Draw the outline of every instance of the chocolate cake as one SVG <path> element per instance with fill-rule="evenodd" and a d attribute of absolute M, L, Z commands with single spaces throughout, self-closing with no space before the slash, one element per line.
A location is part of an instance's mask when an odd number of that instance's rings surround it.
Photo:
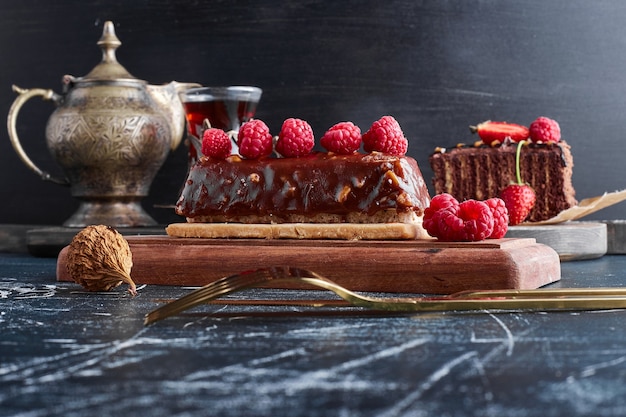
<path fill-rule="evenodd" d="M 437 148 L 429 159 L 434 175 L 433 182 L 435 194 L 449 193 L 460 201 L 468 199 L 483 200 L 499 196 L 500 191 L 516 178 L 516 154 L 517 144 L 507 139 L 501 144 L 490 146 L 482 144 L 468 145 L 461 144 L 449 149 Z M 557 143 L 530 143 L 522 147 L 520 158 L 521 179 L 532 186 L 536 194 L 536 203 L 528 218 L 530 222 L 546 220 L 577 204 L 572 182 L 573 159 L 570 147 L 564 140 Z"/>
<path fill-rule="evenodd" d="M 379 153 L 343 155 L 321 152 L 298 158 L 265 158 L 257 160 L 248 160 L 232 155 L 223 161 L 204 156 L 191 168 L 176 206 L 176 212 L 192 223 L 212 223 L 229 222 L 255 224 L 284 223 L 421 223 L 422 212 L 430 203 L 429 192 L 416 161 L 412 158 L 404 156 L 395 156 Z"/>

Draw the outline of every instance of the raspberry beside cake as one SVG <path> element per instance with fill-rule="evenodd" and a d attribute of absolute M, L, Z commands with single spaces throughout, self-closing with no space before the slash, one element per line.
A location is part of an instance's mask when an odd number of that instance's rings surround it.
<path fill-rule="evenodd" d="M 439 148 L 430 156 L 429 161 L 434 174 L 433 183 L 435 193 L 449 193 L 459 200 L 474 199 L 483 200 L 497 196 L 516 176 L 516 155 L 517 143 L 506 138 L 502 143 L 497 143 L 492 146 L 480 143 L 472 145 L 459 145 L 450 149 Z M 536 202 L 527 220 L 533 222 L 546 220 L 557 215 L 562 211 L 576 205 L 575 192 L 572 183 L 573 159 L 570 146 L 563 140 L 557 142 L 537 143 L 530 143 L 522 147 L 520 157 L 520 167 L 523 181 L 529 183 L 536 193 Z"/>

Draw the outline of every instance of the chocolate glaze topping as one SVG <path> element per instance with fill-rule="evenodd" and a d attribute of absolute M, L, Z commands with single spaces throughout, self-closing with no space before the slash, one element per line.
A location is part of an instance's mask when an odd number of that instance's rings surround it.
<path fill-rule="evenodd" d="M 221 215 L 236 216 L 257 215 L 288 214 L 314 215 L 320 213 L 342 214 L 352 212 L 373 214 L 381 210 L 393 209 L 399 212 L 414 211 L 420 215 L 429 204 L 430 198 L 428 190 L 417 163 L 413 158 L 391 156 L 378 153 L 345 155 L 338 155 L 326 153 L 314 153 L 308 156 L 297 158 L 270 158 L 258 160 L 244 160 L 235 155 L 221 161 L 203 156 L 191 169 L 176 206 L 176 213 L 187 217 Z"/>

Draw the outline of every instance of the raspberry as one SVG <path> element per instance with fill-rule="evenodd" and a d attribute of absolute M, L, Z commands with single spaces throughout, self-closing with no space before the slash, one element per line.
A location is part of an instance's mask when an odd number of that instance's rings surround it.
<path fill-rule="evenodd" d="M 400 156 L 405 155 L 408 147 L 408 142 L 401 129 L 397 121 L 391 116 L 384 116 L 373 123 L 369 130 L 363 136 L 364 151 L 369 152 L 376 151 L 393 155 Z"/>
<path fill-rule="evenodd" d="M 442 241 L 458 241 L 463 240 L 462 233 L 464 226 L 462 219 L 457 215 L 458 209 L 456 210 L 452 210 L 446 209 L 436 212 L 433 217 L 433 221 L 436 225 L 436 229 L 432 235 Z M 428 229 L 427 229 L 428 233 L 432 232 Z"/>
<path fill-rule="evenodd" d="M 491 210 L 487 204 L 482 201 L 472 200 L 467 200 L 459 205 L 458 217 L 463 221 L 463 231 L 460 233 L 459 240 L 468 241 L 478 241 L 483 240 L 491 236 L 494 226 L 494 220 Z"/>
<path fill-rule="evenodd" d="M 209 128 L 204 131 L 202 143 L 202 153 L 205 155 L 220 159 L 225 159 L 231 154 L 232 148 L 232 144 L 230 139 L 226 133 L 223 130 L 215 128 Z"/>
<path fill-rule="evenodd" d="M 498 239 L 503 238 L 506 234 L 508 230 L 509 217 L 508 216 L 508 211 L 505 204 L 503 200 L 499 198 L 491 198 L 484 201 L 489 207 L 491 209 L 494 220 L 494 228 L 492 233 L 488 238 L 494 239 Z"/>
<path fill-rule="evenodd" d="M 284 121 L 276 144 L 276 151 L 284 157 L 298 157 L 308 155 L 312 150 L 314 146 L 314 137 L 312 128 L 306 121 L 294 118 L 289 118 Z"/>
<path fill-rule="evenodd" d="M 437 237 L 440 233 L 438 228 L 442 211 L 447 210 L 456 213 L 458 210 L 459 203 L 451 194 L 443 193 L 435 196 L 431 199 L 430 206 L 425 209 L 423 219 L 423 226 L 431 236 Z"/>
<path fill-rule="evenodd" d="M 554 142 L 559 142 L 561 138 L 560 126 L 556 121 L 546 117 L 539 117 L 534 121 L 532 122 L 529 129 L 530 137 L 533 142 L 538 142 L 540 141 L 545 143 Z"/>
<path fill-rule="evenodd" d="M 494 228 L 494 220 L 492 212 L 488 204 L 484 202 L 473 200 L 468 200 L 459 204 L 458 201 L 448 194 L 440 194 L 432 199 L 430 207 L 425 210 L 423 223 L 424 227 L 428 233 L 442 241 L 477 241 L 486 239 L 492 235 Z"/>
<path fill-rule="evenodd" d="M 324 135 L 321 139 L 321 145 L 329 151 L 339 154 L 346 155 L 354 153 L 359 149 L 362 140 L 360 128 L 351 122 L 340 122 L 331 127 Z"/>
<path fill-rule="evenodd" d="M 272 151 L 272 136 L 267 125 L 263 121 L 254 119 L 243 124 L 238 133 L 238 140 L 239 152 L 241 156 L 247 159 L 258 159 L 270 155 Z"/>
<path fill-rule="evenodd" d="M 431 199 L 430 206 L 426 209 L 425 217 L 429 211 L 436 211 L 441 209 L 445 209 L 454 207 L 458 207 L 459 203 L 452 195 L 444 193 L 437 195 Z"/>

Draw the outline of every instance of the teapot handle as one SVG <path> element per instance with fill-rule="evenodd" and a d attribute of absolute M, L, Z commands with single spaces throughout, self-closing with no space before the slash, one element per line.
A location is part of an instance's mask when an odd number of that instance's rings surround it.
<path fill-rule="evenodd" d="M 58 100 L 58 96 L 52 90 L 36 89 L 22 89 L 14 85 L 12 90 L 19 94 L 14 101 L 8 113 L 7 126 L 9 137 L 14 149 L 24 164 L 44 180 L 53 182 L 62 185 L 69 185 L 68 179 L 62 179 L 54 177 L 50 174 L 40 169 L 27 155 L 22 146 L 17 133 L 16 125 L 18 114 L 23 104 L 30 99 L 36 96 L 41 96 L 45 100 Z"/>

